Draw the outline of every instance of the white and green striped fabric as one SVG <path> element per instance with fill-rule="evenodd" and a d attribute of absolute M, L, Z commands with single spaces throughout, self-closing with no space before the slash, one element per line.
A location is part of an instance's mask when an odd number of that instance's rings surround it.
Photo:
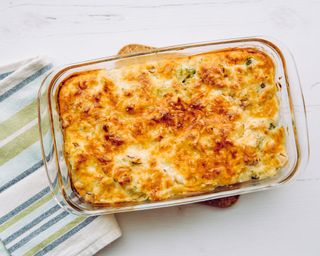
<path fill-rule="evenodd" d="M 114 217 L 110 215 L 98 217 L 79 217 L 65 211 L 58 206 L 51 195 L 41 157 L 37 123 L 36 95 L 45 73 L 53 67 L 47 60 L 38 57 L 16 63 L 0 68 L 0 255 L 53 255 L 57 256 L 64 255 L 92 255 L 122 234 Z"/>

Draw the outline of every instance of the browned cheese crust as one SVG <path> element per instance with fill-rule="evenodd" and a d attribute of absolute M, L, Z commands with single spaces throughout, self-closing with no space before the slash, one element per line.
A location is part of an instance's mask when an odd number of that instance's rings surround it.
<path fill-rule="evenodd" d="M 279 169 L 287 163 L 285 144 L 285 130 L 279 123 L 279 104 L 277 96 L 278 87 L 275 82 L 275 67 L 270 57 L 261 51 L 250 48 L 234 48 L 199 55 L 167 57 L 157 61 L 150 59 L 140 63 L 126 63 L 111 69 L 92 70 L 74 74 L 62 82 L 58 96 L 59 112 L 62 124 L 64 140 L 64 151 L 74 188 L 83 199 L 90 203 L 115 205 L 123 203 L 136 203 L 148 200 L 156 201 L 189 195 L 193 193 L 208 192 L 219 186 L 223 186 L 255 179 L 263 179 L 276 175 Z"/>

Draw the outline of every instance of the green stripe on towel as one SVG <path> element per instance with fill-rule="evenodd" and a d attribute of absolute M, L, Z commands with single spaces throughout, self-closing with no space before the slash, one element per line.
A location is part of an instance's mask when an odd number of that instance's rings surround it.
<path fill-rule="evenodd" d="M 0 228 L 0 233 L 7 229 L 9 227 L 16 223 L 16 222 L 20 220 L 27 215 L 31 213 L 37 208 L 41 206 L 47 202 L 51 199 L 52 199 L 52 194 L 50 193 L 48 194 L 25 209 L 6 222 L 1 225 Z"/>
<path fill-rule="evenodd" d="M 37 117 L 37 101 L 35 100 L 15 114 L 8 119 L 1 123 L 0 124 L 0 132 L 1 130 L 0 137 L 0 141 L 7 137 L 24 126 L 25 125 Z"/>
<path fill-rule="evenodd" d="M 50 192 L 50 188 L 49 187 L 45 187 L 44 189 L 35 194 L 26 201 L 21 203 L 20 205 L 13 209 L 9 212 L 0 218 L 0 226 L 7 221 L 31 205 L 35 202 L 43 197 Z"/>
<path fill-rule="evenodd" d="M 65 233 L 67 232 L 76 226 L 80 223 L 85 220 L 85 217 L 78 217 L 72 221 L 62 228 L 51 235 L 43 241 L 36 246 L 34 247 L 25 254 L 25 256 L 31 256 L 35 254 L 35 253 L 43 248 Z"/>
<path fill-rule="evenodd" d="M 77 233 L 82 229 L 91 223 L 93 220 L 97 218 L 97 216 L 93 216 L 87 218 L 82 222 L 78 225 L 66 233 L 61 236 L 57 239 L 51 243 L 49 244 L 40 251 L 39 251 L 33 256 L 42 256 L 44 255 L 58 246 L 70 237 Z"/>
<path fill-rule="evenodd" d="M 25 149 L 37 141 L 38 141 L 39 135 L 38 128 L 38 124 L 37 124 L 32 127 L 6 144 L 1 148 L 0 149 L 0 156 L 1 154 L 0 162 L 0 166 L 17 155 Z M 49 128 L 49 124 L 45 123 L 47 124 L 43 127 L 45 134 Z"/>
<path fill-rule="evenodd" d="M 33 227 L 35 226 L 43 220 L 49 217 L 62 208 L 59 205 L 55 204 L 54 206 L 50 208 L 46 211 L 41 214 L 22 227 L 6 238 L 3 241 L 4 244 L 7 244 L 13 241 L 20 236 L 25 233 Z"/>
<path fill-rule="evenodd" d="M 11 253 L 17 250 L 25 245 L 34 238 L 37 237 L 41 236 L 45 231 L 49 229 L 57 223 L 59 222 L 66 217 L 69 213 L 65 211 L 63 211 L 57 215 L 51 219 L 50 219 L 39 227 L 32 231 L 28 235 L 24 237 L 20 240 L 10 247 L 8 249 L 9 253 Z"/>

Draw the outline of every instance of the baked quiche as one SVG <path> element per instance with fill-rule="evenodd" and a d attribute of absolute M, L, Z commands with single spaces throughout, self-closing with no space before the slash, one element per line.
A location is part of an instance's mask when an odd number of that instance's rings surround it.
<path fill-rule="evenodd" d="M 85 71 L 73 74 L 61 83 L 57 97 L 59 111 L 64 141 L 64 154 L 70 174 L 73 188 L 82 199 L 89 203 L 116 206 L 120 204 L 134 204 L 147 201 L 156 201 L 182 197 L 211 191 L 218 187 L 230 185 L 252 180 L 264 179 L 275 175 L 287 162 L 287 155 L 285 145 L 285 130 L 279 122 L 279 100 L 276 93 L 280 90 L 275 81 L 275 66 L 272 60 L 266 53 L 254 48 L 229 48 L 222 50 L 189 56 L 176 55 L 168 56 L 155 60 L 151 58 L 141 62 L 125 62 L 112 68 Z"/>

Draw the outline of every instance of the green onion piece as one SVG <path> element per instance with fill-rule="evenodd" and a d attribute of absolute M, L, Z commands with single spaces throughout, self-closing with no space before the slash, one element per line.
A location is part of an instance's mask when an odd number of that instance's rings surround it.
<path fill-rule="evenodd" d="M 178 79 L 183 83 L 184 83 L 189 79 L 190 79 L 195 75 L 196 71 L 194 68 L 180 68 L 182 69 L 178 69 L 177 74 Z"/>
<path fill-rule="evenodd" d="M 252 63 L 252 58 L 248 58 L 245 63 L 247 66 L 251 65 Z"/>
<path fill-rule="evenodd" d="M 271 130 L 277 127 L 272 123 L 270 123 L 269 128 L 269 130 Z"/>

